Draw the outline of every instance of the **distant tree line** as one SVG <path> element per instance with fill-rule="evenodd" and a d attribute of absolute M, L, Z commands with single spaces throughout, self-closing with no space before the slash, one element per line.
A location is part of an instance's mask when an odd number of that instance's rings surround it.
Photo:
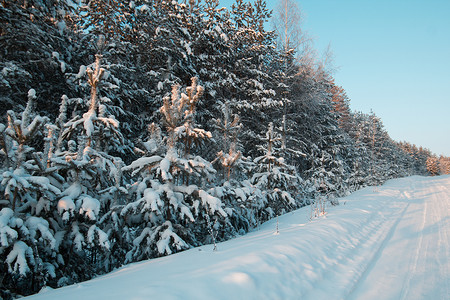
<path fill-rule="evenodd" d="M 0 181 L 0 296 L 5 299 L 35 293 L 46 286 L 59 287 L 92 278 L 128 263 L 170 254 L 200 245 L 228 239 L 253 229 L 266 220 L 317 201 L 338 205 L 336 198 L 369 185 L 379 185 L 388 179 L 412 175 L 450 174 L 449 157 L 438 157 L 425 148 L 391 140 L 377 115 L 350 111 L 348 98 L 344 89 L 336 84 L 325 63 L 314 56 L 307 39 L 297 30 L 295 42 L 286 34 L 291 25 L 279 22 L 276 31 L 269 31 L 266 24 L 272 16 L 263 0 L 250 3 L 237 0 L 229 10 L 220 7 L 217 0 L 192 1 L 150 0 L 98 0 L 84 1 L 62 0 L 2 0 L 0 4 Z"/>

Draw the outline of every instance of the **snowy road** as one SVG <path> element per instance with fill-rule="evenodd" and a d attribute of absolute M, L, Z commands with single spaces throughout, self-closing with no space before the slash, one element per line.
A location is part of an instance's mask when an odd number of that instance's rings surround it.
<path fill-rule="evenodd" d="M 90 281 L 61 289 L 44 291 L 29 299 L 259 299 L 436 299 L 449 300 L 450 294 L 450 176 L 436 177 L 413 177 L 389 181 L 377 190 L 366 188 L 340 200 L 341 205 L 329 209 L 326 216 L 309 221 L 310 209 L 304 208 L 279 218 L 280 234 L 274 234 L 276 220 L 268 221 L 260 230 L 218 245 L 219 252 L 212 252 L 212 246 L 205 246 L 167 257 L 130 265 L 109 274 Z"/>
<path fill-rule="evenodd" d="M 371 259 L 366 269 L 350 294 L 348 299 L 450 299 L 450 185 L 447 177 L 447 184 L 443 185 L 443 180 L 432 178 L 414 181 L 410 183 L 410 189 L 406 186 L 401 195 L 404 200 L 400 212 L 386 228 L 388 234 L 376 247 L 377 251 Z"/>

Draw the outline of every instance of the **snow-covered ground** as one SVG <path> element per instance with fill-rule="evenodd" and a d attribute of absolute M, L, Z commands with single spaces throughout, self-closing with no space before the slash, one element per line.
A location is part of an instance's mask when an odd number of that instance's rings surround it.
<path fill-rule="evenodd" d="M 279 234 L 275 234 L 276 219 L 263 224 L 260 229 L 241 237 L 219 244 L 216 253 L 211 244 L 170 256 L 129 265 L 109 274 L 90 281 L 55 290 L 46 290 L 28 299 L 86 299 L 275 299 L 450 299 L 450 176 L 436 177 L 413 177 L 389 181 L 376 189 L 369 187 L 341 199 L 339 206 L 329 208 L 326 215 L 310 221 L 310 208 L 306 207 L 279 218 Z"/>

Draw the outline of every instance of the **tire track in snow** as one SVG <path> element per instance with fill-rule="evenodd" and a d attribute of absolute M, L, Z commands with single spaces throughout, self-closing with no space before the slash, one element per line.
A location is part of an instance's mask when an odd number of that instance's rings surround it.
<path fill-rule="evenodd" d="M 348 233 L 348 238 L 333 246 L 340 251 L 334 253 L 339 260 L 335 263 L 322 267 L 320 279 L 312 286 L 326 286 L 327 290 L 315 289 L 311 289 L 302 295 L 301 299 L 330 299 L 326 294 L 334 293 L 334 299 L 346 299 L 363 279 L 366 273 L 370 272 L 371 267 L 377 260 L 385 246 L 391 238 L 398 224 L 403 217 L 408 208 L 408 204 L 401 207 L 396 207 L 380 212 L 378 206 L 365 221 L 364 219 L 356 225 L 352 231 Z M 381 192 L 389 197 L 381 206 L 387 205 L 392 202 L 392 197 L 396 200 L 405 198 L 405 192 L 394 195 L 391 194 L 392 190 L 386 190 Z M 390 213 L 392 209 L 396 212 Z M 374 254 L 373 249 L 377 249 Z"/>
<path fill-rule="evenodd" d="M 393 221 L 393 225 L 390 227 L 389 231 L 385 237 L 384 237 L 374 253 L 371 257 L 369 261 L 365 264 L 364 269 L 362 273 L 358 275 L 357 279 L 353 285 L 345 298 L 346 299 L 354 299 L 355 297 L 354 293 L 355 293 L 359 286 L 367 277 L 373 268 L 375 264 L 379 259 L 384 249 L 393 236 L 396 229 L 398 225 L 403 218 L 410 205 L 409 202 L 402 210 L 398 217 Z M 404 192 L 403 195 L 407 195 Z"/>
<path fill-rule="evenodd" d="M 422 250 L 423 238 L 423 234 L 426 222 L 428 206 L 426 199 L 423 199 L 424 208 L 423 210 L 422 219 L 418 233 L 419 237 L 418 238 L 418 242 L 416 247 L 412 265 L 410 266 L 410 270 L 407 275 L 407 279 L 405 281 L 402 288 L 401 293 L 400 299 L 403 300 L 407 299 L 407 296 L 410 288 L 410 284 L 413 276 L 416 272 L 419 258 Z M 410 196 L 408 195 L 407 195 L 410 200 L 412 200 Z"/>
<path fill-rule="evenodd" d="M 353 256 L 348 259 L 349 264 L 344 267 L 348 270 L 340 273 L 346 274 L 353 273 L 354 275 L 350 277 L 348 283 L 342 292 L 346 299 L 352 292 L 365 275 L 364 275 L 370 268 L 372 261 L 376 260 L 376 252 L 369 260 L 366 254 L 371 252 L 373 248 L 380 250 L 383 246 L 383 242 L 390 239 L 391 232 L 396 225 L 384 218 L 379 218 L 377 223 L 369 225 L 373 228 L 368 235 L 363 233 L 359 238 L 360 242 L 357 246 L 358 251 L 353 253 Z"/>
<path fill-rule="evenodd" d="M 364 255 L 368 250 L 382 238 L 385 227 L 382 225 L 386 223 L 386 219 L 379 213 L 373 213 L 366 223 L 360 224 L 363 229 L 359 231 L 357 235 L 352 235 L 353 240 L 347 239 L 335 246 L 341 251 L 337 254 L 339 261 L 335 264 L 321 270 L 327 274 L 321 277 L 321 281 L 325 281 L 328 283 L 327 287 L 335 285 L 340 280 L 345 280 L 345 278 L 341 278 L 342 274 L 357 274 L 349 278 L 344 284 L 344 286 L 350 286 L 353 279 L 361 271 L 357 269 L 364 261 L 366 259 Z M 309 292 L 306 296 L 307 299 L 320 299 L 321 291 L 314 290 Z M 336 286 L 336 292 L 342 292 L 338 289 L 343 286 Z"/>
<path fill-rule="evenodd" d="M 440 269 L 440 278 L 448 278 L 445 287 L 445 295 L 450 296 L 450 265 L 449 261 L 450 257 L 450 248 L 449 244 L 450 242 L 448 233 L 450 229 L 450 224 L 449 215 L 445 219 L 439 220 L 440 211 L 450 211 L 450 189 L 448 185 L 446 186 L 441 186 L 441 192 L 438 200 L 438 194 L 433 194 L 433 200 L 440 204 L 439 205 L 438 210 L 434 214 L 438 220 L 438 229 L 439 245 L 443 245 L 439 249 L 440 257 L 444 258 L 444 261 L 440 261 L 441 268 Z"/>
<path fill-rule="evenodd" d="M 418 259 L 418 264 L 414 270 L 417 272 L 409 274 L 408 279 L 411 280 L 408 293 L 404 295 L 406 300 L 420 295 L 424 298 L 445 300 L 450 299 L 450 265 L 449 261 L 450 253 L 449 241 L 450 215 L 450 193 L 449 184 L 443 184 L 442 178 L 437 177 L 433 180 L 429 180 L 421 190 L 426 191 L 433 190 L 434 192 L 423 196 L 428 207 L 426 214 L 425 225 L 423 231 L 423 241 Z M 427 269 L 432 267 L 436 268 L 435 272 L 428 274 Z M 434 290 L 430 289 L 429 286 L 436 286 Z M 423 282 L 419 286 L 417 282 Z M 448 183 L 450 178 L 446 178 Z"/>
<path fill-rule="evenodd" d="M 449 236 L 448 231 L 449 233 L 450 224 L 450 220 L 448 219 L 447 218 L 445 226 L 442 226 L 444 230 L 441 231 L 445 234 L 444 239 L 446 247 L 446 250 L 445 248 L 446 253 L 445 257 L 450 258 L 450 249 L 449 242 L 450 244 Z M 447 195 L 445 203 L 446 205 L 442 208 L 440 209 L 447 209 L 447 211 L 450 207 L 450 188 L 447 186 L 446 190 L 445 195 Z M 450 278 L 450 264 L 447 260 L 447 263 L 443 265 L 446 265 L 446 270 L 445 274 L 442 274 L 447 277 L 445 278 Z M 446 289 L 447 296 L 448 295 L 450 295 L 450 282 L 447 282 Z"/>

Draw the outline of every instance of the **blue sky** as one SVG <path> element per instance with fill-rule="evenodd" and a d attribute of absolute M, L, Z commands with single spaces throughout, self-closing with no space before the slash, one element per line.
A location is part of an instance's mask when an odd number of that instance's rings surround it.
<path fill-rule="evenodd" d="M 369 113 L 371 109 L 382 119 L 386 129 L 392 138 L 399 141 L 404 140 L 429 149 L 436 154 L 450 155 L 450 0 L 299 0 L 295 1 L 304 15 L 303 27 L 314 40 L 315 47 L 319 53 L 323 52 L 330 43 L 334 56 L 334 65 L 338 68 L 334 75 L 337 84 L 342 86 L 350 97 L 352 109 Z M 223 6 L 229 7 L 235 0 L 220 0 Z M 278 0 L 267 1 L 268 8 L 274 8 Z"/>

